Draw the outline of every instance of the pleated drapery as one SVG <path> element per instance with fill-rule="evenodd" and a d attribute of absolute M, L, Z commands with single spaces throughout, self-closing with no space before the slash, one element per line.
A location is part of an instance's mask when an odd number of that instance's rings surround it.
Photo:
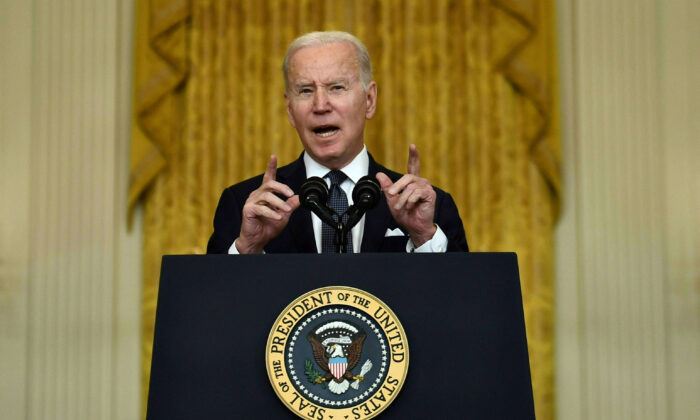
<path fill-rule="evenodd" d="M 409 145 L 415 142 L 421 155 L 421 174 L 452 194 L 458 205 L 472 251 L 514 251 L 518 252 L 537 418 L 546 420 L 554 417 L 553 356 L 553 230 L 559 207 L 559 146 L 557 118 L 553 0 L 434 0 L 394 1 L 182 0 L 155 0 L 139 2 L 135 40 L 135 76 L 130 205 L 142 198 L 144 209 L 143 363 L 144 397 L 147 391 L 160 261 L 163 254 L 204 253 L 218 196 L 226 186 L 263 172 L 270 154 L 277 154 L 281 166 L 295 159 L 303 148 L 286 118 L 281 63 L 287 46 L 296 36 L 315 30 L 343 30 L 355 34 L 368 46 L 379 91 L 377 113 L 367 126 L 365 138 L 368 149 L 381 164 L 405 173 Z"/>

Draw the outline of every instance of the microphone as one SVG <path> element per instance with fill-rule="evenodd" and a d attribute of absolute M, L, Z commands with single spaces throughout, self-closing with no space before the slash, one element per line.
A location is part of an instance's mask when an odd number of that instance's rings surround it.
<path fill-rule="evenodd" d="M 352 196 L 354 204 L 347 209 L 346 213 L 348 217 L 346 225 L 346 229 L 350 229 L 360 221 L 365 212 L 375 207 L 380 202 L 381 187 L 377 180 L 369 176 L 365 176 L 360 178 L 353 189 Z"/>
<path fill-rule="evenodd" d="M 326 182 L 321 177 L 310 177 L 301 185 L 299 195 L 301 205 L 314 213 L 325 223 L 337 229 L 338 222 L 332 216 L 336 213 L 326 205 L 329 192 Z"/>
<path fill-rule="evenodd" d="M 381 187 L 377 180 L 367 175 L 359 179 L 354 188 L 352 194 L 354 205 L 360 208 L 364 211 L 366 211 L 376 206 L 379 202 L 381 191 Z"/>

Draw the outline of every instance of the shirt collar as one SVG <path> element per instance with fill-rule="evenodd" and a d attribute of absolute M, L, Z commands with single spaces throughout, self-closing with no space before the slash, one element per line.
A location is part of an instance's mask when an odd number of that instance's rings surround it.
<path fill-rule="evenodd" d="M 363 148 L 359 154 L 347 165 L 341 169 L 350 180 L 355 184 L 362 177 L 368 174 L 369 162 L 369 158 L 366 146 L 363 146 Z M 306 169 L 307 178 L 314 176 L 323 178 L 330 170 L 330 169 L 315 161 L 308 153 L 304 152 L 303 158 Z"/>

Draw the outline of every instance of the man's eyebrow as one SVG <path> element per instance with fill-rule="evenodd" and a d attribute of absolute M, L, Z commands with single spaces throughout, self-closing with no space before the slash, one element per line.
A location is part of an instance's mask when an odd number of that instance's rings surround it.
<path fill-rule="evenodd" d="M 294 88 L 298 90 L 299 89 L 307 87 L 313 86 L 315 85 L 311 82 L 299 82 L 294 85 Z"/>
<path fill-rule="evenodd" d="M 326 86 L 336 85 L 340 84 L 345 85 L 349 84 L 349 79 L 345 78 L 338 78 L 324 83 L 321 85 Z M 298 90 L 309 87 L 314 87 L 317 85 L 313 82 L 309 81 L 302 81 L 294 84 L 293 89 Z"/>
<path fill-rule="evenodd" d="M 340 79 L 335 79 L 329 82 L 324 84 L 326 86 L 338 84 L 346 84 L 348 83 L 348 79 L 344 78 L 338 78 Z"/>

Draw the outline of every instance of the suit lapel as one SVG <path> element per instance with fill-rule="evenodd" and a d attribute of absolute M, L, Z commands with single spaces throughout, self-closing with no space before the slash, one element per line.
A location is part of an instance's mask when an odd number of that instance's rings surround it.
<path fill-rule="evenodd" d="M 380 203 L 375 207 L 366 213 L 364 231 L 361 249 L 362 252 L 379 252 L 385 239 L 385 233 L 388 228 L 395 228 L 397 225 L 389 211 L 385 196 L 381 194 L 380 199 Z M 374 179 L 379 171 L 388 174 L 389 171 L 377 164 L 370 154 L 369 159 L 368 175 Z"/>
<path fill-rule="evenodd" d="M 298 209 L 293 212 L 286 230 L 291 237 L 287 239 L 292 244 L 286 249 L 293 249 L 297 252 L 304 253 L 316 253 L 317 251 L 313 231 L 310 211 L 300 206 Z M 277 180 L 287 185 L 296 193 L 298 193 L 301 185 L 306 179 L 306 172 L 302 154 L 297 160 L 279 170 Z"/>

